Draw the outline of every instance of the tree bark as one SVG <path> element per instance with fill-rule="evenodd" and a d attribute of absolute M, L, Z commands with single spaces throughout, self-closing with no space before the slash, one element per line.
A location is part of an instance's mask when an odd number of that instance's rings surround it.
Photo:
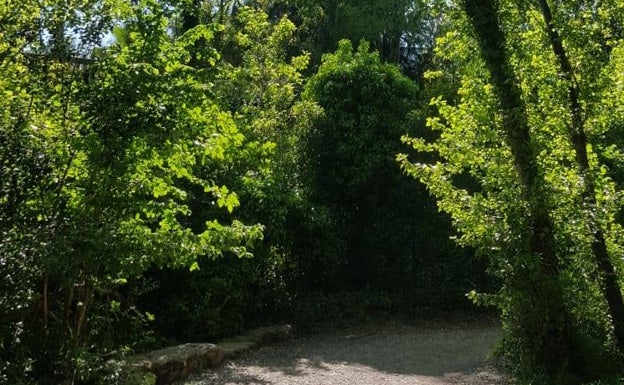
<path fill-rule="evenodd" d="M 539 0 L 539 5 L 546 27 L 547 33 L 551 47 L 559 65 L 560 75 L 566 83 L 568 88 L 568 106 L 570 114 L 569 133 L 570 140 L 575 150 L 575 156 L 585 187 L 582 197 L 589 210 L 597 205 L 595 180 L 589 162 L 587 147 L 588 143 L 580 100 L 581 96 L 581 91 L 563 44 L 562 39 L 554 23 L 552 12 L 547 0 Z M 601 278 L 601 289 L 607 302 L 618 346 L 621 352 L 624 352 L 624 301 L 615 268 L 609 256 L 604 233 L 599 223 L 595 222 L 593 232 L 592 250 Z"/>
<path fill-rule="evenodd" d="M 498 24 L 497 1 L 464 0 L 464 8 L 474 29 L 479 45 L 480 52 L 491 75 L 491 81 L 496 95 L 499 100 L 505 139 L 511 150 L 515 168 L 518 173 L 523 200 L 528 206 L 527 220 L 528 224 L 527 247 L 524 254 L 534 259 L 535 266 L 531 269 L 523 270 L 521 260 L 516 265 L 516 276 L 511 283 L 520 296 L 526 296 L 514 311 L 527 313 L 516 315 L 523 335 L 521 342 L 523 351 L 521 359 L 524 365 L 533 366 L 530 370 L 541 369 L 551 378 L 557 376 L 573 358 L 570 340 L 571 327 L 563 299 L 563 295 L 559 282 L 558 260 L 554 248 L 554 240 L 553 225 L 546 199 L 545 184 L 537 162 L 537 152 L 531 143 L 527 114 L 519 83 L 513 72 L 506 49 L 506 41 L 503 31 Z"/>

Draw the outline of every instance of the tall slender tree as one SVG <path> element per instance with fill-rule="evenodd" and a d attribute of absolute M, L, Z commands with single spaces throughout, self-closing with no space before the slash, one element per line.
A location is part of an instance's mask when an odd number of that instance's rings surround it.
<path fill-rule="evenodd" d="M 583 208 L 590 217 L 598 206 L 596 195 L 596 183 L 588 152 L 588 141 L 582 104 L 582 92 L 581 87 L 571 63 L 569 55 L 563 44 L 563 39 L 555 22 L 551 8 L 547 0 L 539 0 L 538 4 L 544 21 L 546 32 L 562 78 L 567 87 L 567 97 L 569 121 L 567 125 L 569 138 L 575 151 L 575 158 L 584 182 L 584 190 L 581 196 Z M 624 352 L 624 301 L 614 265 L 609 254 L 605 235 L 600 221 L 591 221 L 593 237 L 591 244 L 591 248 L 600 273 L 602 291 L 607 302 L 616 337 L 620 350 Z"/>
<path fill-rule="evenodd" d="M 593 354 L 585 341 L 594 340 L 606 348 L 600 353 L 616 361 L 620 311 L 619 260 L 607 254 L 621 251 L 621 226 L 615 221 L 620 206 L 616 184 L 609 177 L 617 172 L 606 167 L 600 160 L 621 156 L 616 145 L 604 146 L 604 137 L 612 136 L 611 126 L 618 126 L 610 116 L 620 110 L 621 77 L 614 73 L 621 65 L 621 51 L 616 16 L 622 11 L 616 2 L 559 2 L 554 12 L 546 2 L 488 1 L 465 0 L 450 4 L 454 27 L 438 42 L 439 59 L 453 62 L 461 75 L 458 96 L 448 101 L 433 99 L 440 115 L 429 119 L 429 127 L 442 132 L 431 144 L 419 139 L 408 140 L 416 149 L 437 152 L 439 161 L 432 164 L 404 164 L 408 171 L 420 177 L 439 199 L 439 206 L 454 217 L 463 242 L 476 246 L 491 257 L 493 272 L 503 278 L 503 289 L 493 300 L 501 308 L 509 343 L 504 347 L 518 365 L 519 372 L 527 381 L 542 372 L 555 383 L 559 373 L 571 372 L 586 375 L 592 371 Z M 443 71 L 432 71 L 426 76 L 436 78 Z M 478 46 L 479 56 L 472 55 L 471 45 Z M 475 295 L 474 299 L 487 301 L 493 298 Z M 465 185 L 459 182 L 467 179 L 477 183 Z M 506 138 L 505 143 L 498 143 L 498 137 Z M 540 297 L 547 291 L 549 299 Z"/>
<path fill-rule="evenodd" d="M 527 279 L 535 283 L 539 289 L 525 293 L 527 300 L 533 302 L 533 307 L 522 306 L 522 311 L 530 311 L 531 315 L 520 321 L 519 327 L 526 330 L 541 330 L 534 340 L 527 348 L 527 355 L 539 359 L 548 375 L 555 376 L 572 358 L 570 336 L 571 328 L 558 279 L 559 266 L 555 249 L 554 228 L 546 196 L 544 181 L 536 159 L 538 155 L 532 143 L 526 110 L 519 85 L 509 61 L 509 55 L 505 36 L 498 22 L 497 1 L 464 0 L 464 9 L 476 34 L 481 54 L 490 73 L 493 87 L 500 104 L 505 139 L 513 155 L 513 161 L 519 180 L 523 200 L 528 206 L 527 218 L 528 248 L 531 257 L 537 260 L 535 271 L 519 279 Z M 524 320 L 529 321 L 533 324 L 525 324 Z M 535 366 L 541 366 L 538 360 Z"/>

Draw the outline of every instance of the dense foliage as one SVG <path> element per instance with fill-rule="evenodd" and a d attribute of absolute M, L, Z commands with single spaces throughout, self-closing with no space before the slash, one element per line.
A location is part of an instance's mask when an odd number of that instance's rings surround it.
<path fill-rule="evenodd" d="M 378 315 L 421 317 L 429 311 L 472 309 L 469 299 L 500 310 L 505 334 L 499 352 L 522 383 L 570 383 L 605 378 L 621 368 L 624 343 L 624 307 L 622 284 L 624 156 L 622 152 L 624 4 L 617 0 L 567 1 L 350 1 L 56 0 L 7 0 L 0 7 L 0 384 L 52 384 L 149 383 L 149 378 L 122 376 L 106 361 L 168 343 L 215 339 L 263 323 L 286 321 L 305 327 L 361 321 Z"/>
<path fill-rule="evenodd" d="M 304 173 L 310 200 L 328 208 L 335 220 L 336 232 L 344 242 L 344 260 L 338 282 L 349 287 L 370 287 L 392 292 L 417 292 L 446 279 L 452 280 L 455 288 L 461 287 L 470 276 L 462 274 L 451 265 L 459 263 L 470 272 L 473 265 L 455 250 L 448 240 L 450 234 L 445 218 L 438 215 L 428 195 L 422 186 L 401 173 L 395 162 L 395 154 L 401 150 L 400 136 L 407 133 L 418 92 L 416 84 L 400 73 L 396 66 L 382 63 L 377 52 L 369 52 L 369 45 L 362 42 L 355 52 L 349 40 L 342 40 L 336 53 L 325 55 L 318 71 L 307 83 L 304 98 L 313 100 L 323 108 L 323 114 L 314 119 L 304 137 L 306 159 Z M 444 307 L 449 300 L 441 288 L 438 293 L 431 293 L 430 303 L 422 295 L 415 295 L 414 302 Z M 337 254 L 332 260 L 333 265 L 341 261 Z M 432 231 L 441 232 L 433 236 Z"/>
<path fill-rule="evenodd" d="M 618 164 L 603 164 L 605 147 L 600 143 L 611 129 L 604 106 L 611 104 L 599 95 L 606 91 L 612 96 L 617 88 L 614 73 L 605 70 L 611 60 L 617 61 L 618 38 L 612 24 L 622 8 L 617 3 L 607 3 L 573 9 L 564 5 L 551 10 L 547 1 L 530 4 L 508 1 L 482 3 L 468 0 L 450 5 L 449 14 L 455 18 L 455 27 L 439 40 L 437 53 L 442 63 L 454 62 L 461 78 L 457 98 L 453 100 L 433 99 L 439 114 L 428 121 L 429 127 L 439 133 L 437 140 L 405 139 L 416 148 L 436 153 L 436 163 L 408 163 L 402 155 L 404 168 L 424 182 L 437 197 L 441 208 L 452 215 L 465 243 L 478 247 L 480 252 L 490 256 L 492 272 L 501 277 L 504 284 L 501 291 L 491 298 L 475 295 L 476 299 L 496 304 L 502 311 L 506 333 L 503 349 L 521 380 L 544 382 L 570 381 L 575 377 L 604 375 L 602 363 L 621 361 L 611 353 L 621 348 L 622 305 L 620 268 L 621 228 L 616 216 L 622 204 L 614 176 L 618 174 Z M 442 67 L 427 74 L 432 81 L 450 76 Z M 611 141 L 607 156 L 619 157 L 619 148 Z M 467 177 L 473 181 L 472 188 L 466 188 L 460 180 Z M 581 28 L 590 18 L 593 24 L 591 31 Z M 569 29 L 575 22 L 580 28 Z"/>

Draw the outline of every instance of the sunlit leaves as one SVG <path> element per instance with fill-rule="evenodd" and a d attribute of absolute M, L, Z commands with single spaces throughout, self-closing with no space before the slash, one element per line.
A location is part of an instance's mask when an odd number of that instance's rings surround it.
<path fill-rule="evenodd" d="M 172 252 L 170 263 L 176 265 L 180 263 L 177 259 L 184 255 L 190 267 L 194 258 L 205 253 L 205 246 L 193 245 L 205 238 L 194 234 L 178 222 L 179 217 L 190 214 L 186 205 L 187 193 L 179 184 L 180 179 L 203 186 L 205 192 L 214 196 L 217 205 L 231 213 L 239 203 L 236 195 L 225 187 L 197 176 L 198 166 L 217 166 L 242 144 L 242 135 L 238 133 L 231 118 L 208 99 L 209 91 L 202 82 L 208 80 L 204 70 L 187 65 L 191 55 L 197 55 L 195 43 L 199 40 L 210 41 L 214 31 L 203 25 L 188 31 L 178 40 L 171 40 L 163 31 L 167 24 L 159 18 L 159 13 L 155 12 L 148 18 L 139 17 L 139 27 L 157 36 L 157 40 L 143 41 L 152 35 L 130 35 L 130 45 L 111 49 L 119 51 L 103 69 L 102 85 L 114 92 L 121 92 L 119 101 L 131 103 L 129 107 L 115 105 L 115 99 L 103 100 L 111 107 L 110 116 L 102 117 L 110 121 L 111 117 L 121 121 L 121 131 L 112 126 L 101 126 L 110 133 L 98 132 L 102 116 L 95 121 L 94 128 L 100 136 L 106 152 L 112 136 L 120 135 L 117 142 L 127 149 L 119 160 L 127 164 L 129 186 L 133 186 L 131 192 L 140 200 L 133 202 L 136 207 L 148 193 L 155 201 L 147 200 L 142 214 L 127 224 L 143 225 L 143 216 L 150 231 L 132 232 L 146 235 L 148 244 L 169 234 L 173 238 L 171 245 L 178 245 L 180 252 Z M 158 44 L 148 65 L 143 48 L 135 50 L 134 45 L 141 47 L 145 44 Z M 219 226 L 221 231 L 229 234 L 226 226 L 213 223 L 208 231 L 214 232 Z M 208 255 L 216 256 L 219 245 L 213 245 Z M 210 50 L 212 59 L 218 59 L 218 54 Z M 231 245 L 221 242 L 221 246 L 233 249 Z M 148 22 L 156 23 L 149 27 Z"/>
<path fill-rule="evenodd" d="M 500 127 L 500 117 L 497 110 L 497 103 L 480 62 L 468 53 L 474 44 L 467 36 L 461 37 L 456 32 L 451 31 L 438 42 L 437 53 L 443 59 L 464 64 L 460 67 L 461 85 L 457 92 L 460 98 L 458 105 L 451 105 L 437 97 L 430 103 L 437 107 L 439 115 L 428 118 L 427 125 L 438 134 L 436 142 L 427 142 L 421 138 L 404 137 L 404 141 L 419 151 L 431 152 L 440 160 L 431 164 L 422 163 L 414 164 L 409 163 L 405 154 L 398 157 L 407 172 L 423 181 L 438 199 L 438 207 L 452 216 L 461 236 L 460 240 L 466 244 L 483 248 L 484 252 L 495 252 L 509 248 L 514 238 L 506 218 L 518 213 L 511 207 L 509 199 L 516 199 L 519 195 L 510 151 L 505 144 L 504 135 Z"/>
<path fill-rule="evenodd" d="M 0 5 L 0 128 L 0 206 L 0 270 L 2 281 L 14 285 L 14 296 L 0 296 L 0 312 L 16 306 L 44 309 L 28 319 L 43 318 L 26 327 L 43 327 L 66 340 L 40 343 L 52 356 L 31 365 L 58 366 L 56 361 L 71 362 L 71 356 L 61 358 L 61 346 L 95 349 L 86 342 L 100 331 L 88 329 L 90 320 L 111 311 L 117 317 L 127 304 L 105 299 L 99 293 L 113 291 L 154 266 L 196 267 L 198 258 L 215 258 L 227 255 L 250 257 L 253 243 L 262 238 L 262 226 L 247 226 L 230 218 L 240 203 L 237 194 L 225 185 L 217 170 L 241 156 L 244 138 L 230 113 L 222 110 L 214 99 L 212 84 L 220 56 L 210 43 L 219 27 L 202 25 L 175 37 L 171 28 L 177 16 L 175 8 L 157 1 L 82 1 L 67 3 L 52 0 L 44 2 L 11 2 Z M 189 228 L 190 196 L 198 191 L 214 201 L 213 219 L 198 228 Z M 48 298 L 47 286 L 41 294 L 42 282 L 55 288 L 54 298 Z M 11 348 L 4 343 L 5 330 L 0 330 L 0 348 Z M 117 41 L 103 47 L 103 37 Z M 59 373 L 71 366 L 63 363 Z M 49 311 L 57 315 L 49 322 Z M 0 372 L 8 368 L 2 361 Z"/>
<path fill-rule="evenodd" d="M 618 40 L 611 37 L 621 32 L 621 2 L 555 2 L 553 24 L 570 65 L 564 63 L 544 22 L 543 8 L 529 2 L 497 1 L 497 21 L 505 36 L 512 83 L 516 78 L 522 95 L 516 113 L 526 117 L 530 128 L 527 151 L 534 157 L 539 183 L 530 194 L 538 191 L 540 204 L 554 224 L 553 234 L 557 258 L 557 284 L 562 284 L 566 305 L 580 329 L 598 339 L 609 340 L 610 329 L 599 270 L 592 263 L 600 236 L 606 234 L 609 253 L 621 251 L 621 201 L 622 174 L 620 106 L 621 102 Z M 502 113 L 510 113 L 510 105 L 499 111 L 481 61 L 471 53 L 475 43 L 461 13 L 452 13 L 454 30 L 438 41 L 436 62 L 442 66 L 425 77 L 434 81 L 462 78 L 456 98 L 434 100 L 437 111 L 427 124 L 434 131 L 431 142 L 421 138 L 405 138 L 405 142 L 420 152 L 430 152 L 427 162 L 408 162 L 407 155 L 400 156 L 404 169 L 425 183 L 437 198 L 440 209 L 451 214 L 464 242 L 477 247 L 492 258 L 492 271 L 507 279 L 498 303 L 506 317 L 519 309 L 510 307 L 514 299 L 522 301 L 534 295 L 523 286 L 536 266 L 525 252 L 527 244 L 521 240 L 535 228 L 527 228 L 523 220 L 531 215 L 525 206 L 532 200 L 518 188 L 520 171 L 511 166 L 509 149 L 500 130 Z M 524 328 L 514 342 L 527 341 Z M 482 33 L 479 41 L 487 48 L 488 38 Z M 578 160 L 586 151 L 588 162 Z M 527 320 L 522 315 L 513 322 Z M 489 57 L 490 64 L 498 59 Z"/>
<path fill-rule="evenodd" d="M 221 38 L 224 46 L 215 81 L 215 93 L 221 109 L 231 111 L 233 120 L 241 133 L 237 136 L 223 133 L 207 138 L 206 150 L 211 152 L 211 158 L 205 160 L 205 165 L 218 164 L 229 170 L 226 177 L 240 195 L 219 192 L 215 204 L 230 210 L 239 200 L 244 208 L 234 211 L 235 217 L 248 218 L 266 224 L 267 238 L 271 237 L 273 242 L 285 240 L 290 229 L 286 223 L 289 213 L 304 198 L 300 195 L 301 179 L 299 168 L 301 153 L 300 140 L 301 132 L 305 130 L 308 118 L 319 111 L 313 103 L 301 103 L 299 97 L 304 80 L 301 71 L 307 67 L 309 56 L 304 53 L 291 54 L 295 30 L 293 23 L 285 17 L 272 21 L 267 14 L 249 7 L 241 7 L 226 25 Z M 223 147 L 226 140 L 241 148 L 236 158 L 229 153 L 217 153 L 212 147 Z M 272 253 L 263 258 L 276 258 Z"/>

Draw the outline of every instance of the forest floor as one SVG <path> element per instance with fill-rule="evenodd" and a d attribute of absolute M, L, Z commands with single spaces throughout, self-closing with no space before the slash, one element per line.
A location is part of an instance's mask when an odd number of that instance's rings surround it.
<path fill-rule="evenodd" d="M 321 385 L 325 384 L 340 385 L 412 384 L 417 385 L 507 385 L 511 383 L 488 358 L 501 334 L 500 327 L 496 322 L 480 320 L 457 322 L 446 321 L 409 324 L 397 322 L 378 322 L 347 329 L 335 329 L 304 335 L 292 340 L 268 345 L 227 362 L 217 369 L 202 373 L 186 380 L 183 385 Z"/>

